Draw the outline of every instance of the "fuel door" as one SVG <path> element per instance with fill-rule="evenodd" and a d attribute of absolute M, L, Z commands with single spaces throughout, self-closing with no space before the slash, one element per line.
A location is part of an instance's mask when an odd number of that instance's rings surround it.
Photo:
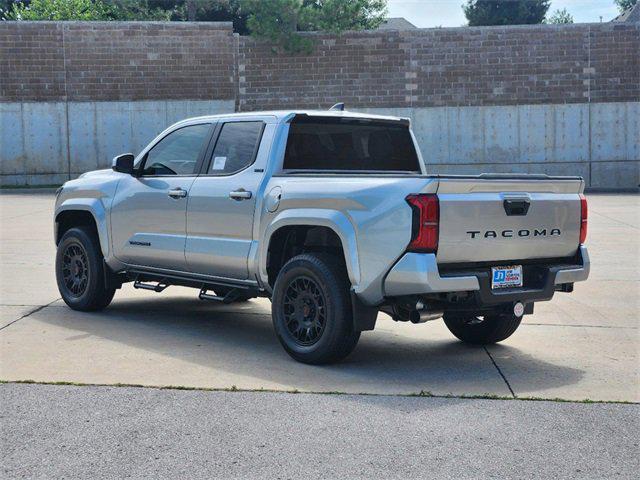
<path fill-rule="evenodd" d="M 277 186 L 272 188 L 268 194 L 266 200 L 266 207 L 268 212 L 273 213 L 278 209 L 282 195 L 282 191 L 281 187 Z"/>

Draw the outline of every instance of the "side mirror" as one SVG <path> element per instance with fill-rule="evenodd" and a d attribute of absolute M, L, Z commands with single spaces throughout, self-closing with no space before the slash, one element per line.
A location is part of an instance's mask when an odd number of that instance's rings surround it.
<path fill-rule="evenodd" d="M 117 172 L 133 175 L 134 171 L 134 155 L 130 153 L 126 153 L 117 156 L 113 158 L 112 165 L 112 169 Z"/>

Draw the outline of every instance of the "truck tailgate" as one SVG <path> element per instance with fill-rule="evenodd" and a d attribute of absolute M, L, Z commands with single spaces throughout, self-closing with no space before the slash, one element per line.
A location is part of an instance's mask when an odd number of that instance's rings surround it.
<path fill-rule="evenodd" d="M 437 191 L 440 208 L 440 221 L 439 242 L 437 254 L 438 263 L 498 262 L 514 260 L 567 257 L 576 253 L 579 243 L 581 216 L 580 194 L 584 187 L 583 179 L 570 177 L 552 177 L 533 175 L 503 176 L 496 175 L 483 175 L 475 177 L 440 177 Z"/>

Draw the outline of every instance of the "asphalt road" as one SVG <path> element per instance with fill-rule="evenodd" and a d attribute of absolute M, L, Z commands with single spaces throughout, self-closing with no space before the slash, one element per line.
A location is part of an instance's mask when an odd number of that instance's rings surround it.
<path fill-rule="evenodd" d="M 2 472 L 4 478 L 453 478 L 547 478 L 632 479 L 640 470 L 638 435 L 640 424 L 637 405 L 572 403 L 537 401 L 347 395 L 192 391 L 145 388 L 0 384 L 2 439 Z"/>

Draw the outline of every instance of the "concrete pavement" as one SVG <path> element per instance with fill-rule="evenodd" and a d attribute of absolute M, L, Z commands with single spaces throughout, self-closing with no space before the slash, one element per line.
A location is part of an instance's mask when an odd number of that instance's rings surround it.
<path fill-rule="evenodd" d="M 88 387 L 0 384 L 3 478 L 345 478 L 382 479 L 441 478 L 464 479 L 493 478 L 528 478 L 633 479 L 639 470 L 638 433 L 640 426 L 637 405 L 510 401 L 379 396 L 187 391 L 140 388 Z"/>
<path fill-rule="evenodd" d="M 2 193 L 0 202 L 2 224 L 0 234 L 0 380 L 57 381 L 106 384 L 174 385 L 191 387 L 292 390 L 322 392 L 398 394 L 429 392 L 439 395 L 483 395 L 624 401 L 640 401 L 638 362 L 640 341 L 638 333 L 640 284 L 640 197 L 633 195 L 590 195 L 589 245 L 593 264 L 590 281 L 577 285 L 574 294 L 557 294 L 553 301 L 539 304 L 514 336 L 502 344 L 485 349 L 466 346 L 456 341 L 440 321 L 417 326 L 395 323 L 382 313 L 376 331 L 366 332 L 354 354 L 343 364 L 315 368 L 295 363 L 283 352 L 272 331 L 268 300 L 254 300 L 243 306 L 225 306 L 198 301 L 194 290 L 171 287 L 161 294 L 136 291 L 128 285 L 118 292 L 112 305 L 103 312 L 91 314 L 70 311 L 59 299 L 53 271 L 54 253 L 51 220 L 53 197 L 48 193 Z"/>

